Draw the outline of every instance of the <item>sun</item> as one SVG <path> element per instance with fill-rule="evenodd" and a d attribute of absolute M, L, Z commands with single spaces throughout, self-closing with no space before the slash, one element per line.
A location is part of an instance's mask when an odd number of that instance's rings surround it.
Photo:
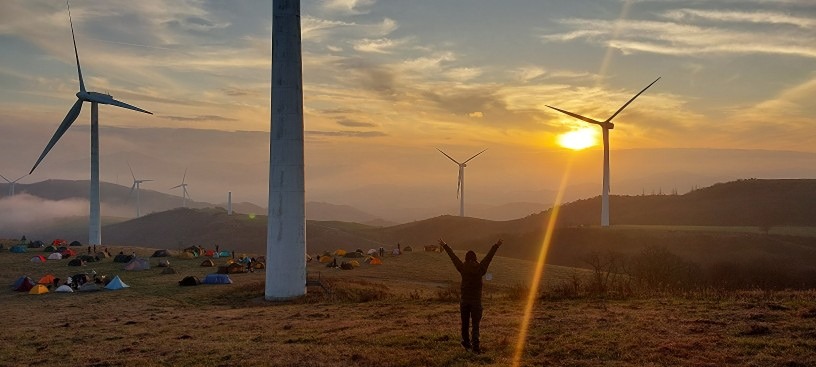
<path fill-rule="evenodd" d="M 597 143 L 596 135 L 598 131 L 590 127 L 583 128 L 564 133 L 558 136 L 558 144 L 566 148 L 574 150 L 581 150 L 593 146 Z"/>

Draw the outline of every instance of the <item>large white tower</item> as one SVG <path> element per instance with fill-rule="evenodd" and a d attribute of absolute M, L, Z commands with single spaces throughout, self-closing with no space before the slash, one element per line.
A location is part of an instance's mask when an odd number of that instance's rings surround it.
<path fill-rule="evenodd" d="M 305 238 L 304 138 L 300 14 L 300 0 L 273 0 L 272 50 L 270 162 L 268 212 L 265 300 L 286 300 L 306 294 Z"/>

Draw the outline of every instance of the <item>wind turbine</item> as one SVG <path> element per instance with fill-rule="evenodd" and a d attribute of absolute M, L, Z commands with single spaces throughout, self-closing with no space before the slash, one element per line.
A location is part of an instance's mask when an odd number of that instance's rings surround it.
<path fill-rule="evenodd" d="M 599 125 L 602 129 L 603 137 L 603 147 L 604 151 L 603 172 L 602 200 L 601 217 L 601 227 L 609 227 L 609 200 L 610 182 L 609 151 L 609 130 L 614 129 L 614 124 L 610 121 L 615 117 L 626 107 L 661 78 L 659 77 L 644 88 L 617 110 L 614 114 L 604 121 L 600 121 L 547 105 L 550 108 L 586 122 Z"/>
<path fill-rule="evenodd" d="M 134 190 L 136 191 L 136 217 L 139 218 L 140 216 L 140 183 L 154 181 L 150 179 L 136 179 L 135 175 L 132 169 L 128 163 L 129 168 L 133 178 L 133 185 L 130 192 L 128 197 L 133 194 Z"/>
<path fill-rule="evenodd" d="M 440 149 L 436 148 L 437 150 L 459 166 L 459 171 L 457 187 L 457 196 L 460 200 L 460 212 L 459 216 L 464 218 L 464 170 L 468 162 L 488 149 L 486 149 L 474 155 L 468 159 L 461 163 L 457 161 Z"/>
<path fill-rule="evenodd" d="M 17 182 L 18 181 L 23 178 L 27 176 L 28 175 L 24 175 L 12 181 L 1 175 L 0 175 L 3 179 L 9 183 L 9 196 L 14 196 L 15 194 L 15 186 Z"/>
<path fill-rule="evenodd" d="M 181 187 L 183 196 L 182 201 L 182 207 L 187 208 L 186 203 L 188 199 L 189 201 L 189 195 L 187 189 L 188 184 L 185 183 L 187 169 L 186 168 L 184 174 L 183 178 L 182 183 L 176 186 L 170 188 L 171 190 L 174 189 Z"/>
<path fill-rule="evenodd" d="M 99 148 L 98 125 L 98 104 L 106 104 L 149 114 L 150 112 L 117 100 L 108 94 L 86 91 L 82 75 L 70 12 L 70 7 L 68 4 L 69 19 L 77 67 L 79 86 L 79 92 L 76 93 L 77 99 L 54 134 L 30 172 L 31 174 L 72 124 L 80 114 L 83 102 L 91 102 L 91 130 L 90 187 L 89 200 L 90 204 L 89 223 L 89 245 L 101 245 L 101 228 L 99 182 Z"/>

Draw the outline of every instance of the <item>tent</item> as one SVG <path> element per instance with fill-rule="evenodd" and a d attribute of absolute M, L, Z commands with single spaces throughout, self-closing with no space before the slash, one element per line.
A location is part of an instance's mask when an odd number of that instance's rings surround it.
<path fill-rule="evenodd" d="M 74 291 L 70 286 L 66 285 L 62 285 L 55 289 L 55 292 L 60 293 L 73 293 Z"/>
<path fill-rule="evenodd" d="M 196 256 L 194 253 L 186 251 L 182 252 L 179 255 L 180 258 L 195 258 Z"/>
<path fill-rule="evenodd" d="M 41 241 L 37 240 L 35 241 L 34 241 L 29 245 L 31 245 L 38 247 L 42 247 L 46 245 Z"/>
<path fill-rule="evenodd" d="M 158 262 L 158 267 L 169 267 L 170 265 L 170 264 L 169 260 L 165 259 L 163 259 Z"/>
<path fill-rule="evenodd" d="M 157 250 L 150 256 L 153 257 L 166 257 L 170 256 L 170 254 L 168 250 Z"/>
<path fill-rule="evenodd" d="M 176 274 L 178 273 L 174 268 L 170 267 L 166 267 L 166 268 L 162 270 L 161 274 Z"/>
<path fill-rule="evenodd" d="M 56 252 L 52 253 L 48 256 L 49 261 L 50 260 L 58 260 L 62 259 L 62 255 L 60 253 Z"/>
<path fill-rule="evenodd" d="M 346 255 L 347 251 L 346 251 L 342 249 L 337 249 L 333 254 L 337 256 L 342 256 Z"/>
<path fill-rule="evenodd" d="M 71 275 L 72 280 L 75 284 L 80 285 L 91 282 L 90 281 L 90 277 L 87 275 L 89 274 L 79 273 L 81 274 L 76 274 L 72 276 Z"/>
<path fill-rule="evenodd" d="M 201 284 L 201 282 L 197 277 L 193 276 L 187 276 L 180 281 L 178 282 L 180 286 L 195 286 Z"/>
<path fill-rule="evenodd" d="M 200 250 L 199 248 L 195 246 L 193 246 L 183 249 L 184 252 L 188 252 L 193 254 L 195 257 L 199 256 L 201 251 Z"/>
<path fill-rule="evenodd" d="M 204 255 L 208 257 L 213 257 L 215 255 L 215 251 L 213 250 L 205 250 Z"/>
<path fill-rule="evenodd" d="M 27 252 L 27 248 L 24 246 L 19 245 L 15 245 L 10 248 L 10 252 L 15 253 L 23 253 Z"/>
<path fill-rule="evenodd" d="M 95 262 L 99 260 L 95 257 L 90 255 L 85 254 L 87 255 L 81 255 L 77 257 L 79 259 L 86 262 Z"/>
<path fill-rule="evenodd" d="M 360 252 L 355 251 L 353 252 L 349 252 L 344 255 L 342 255 L 346 258 L 362 258 L 366 256 L 364 254 Z"/>
<path fill-rule="evenodd" d="M 403 248 L 403 252 L 412 252 L 412 247 L 410 246 L 406 246 Z"/>
<path fill-rule="evenodd" d="M 45 257 L 41 255 L 37 255 L 37 256 L 32 257 L 30 261 L 36 263 L 44 263 L 46 262 L 46 258 Z"/>
<path fill-rule="evenodd" d="M 355 267 L 350 263 L 346 262 L 342 262 L 340 266 L 341 269 L 344 270 L 351 270 Z"/>
<path fill-rule="evenodd" d="M 72 241 L 70 244 L 70 246 L 74 246 L 74 247 L 78 246 L 82 246 L 82 244 L 78 241 Z"/>
<path fill-rule="evenodd" d="M 44 294 L 49 292 L 47 287 L 41 284 L 38 284 L 34 286 L 29 290 L 29 294 L 36 294 L 34 295 Z"/>
<path fill-rule="evenodd" d="M 121 254 L 119 254 L 115 256 L 113 261 L 119 263 L 126 263 L 130 262 L 133 258 L 133 256 L 129 255 Z"/>
<path fill-rule="evenodd" d="M 25 292 L 29 291 L 36 284 L 29 277 L 25 276 L 24 276 L 15 281 L 15 282 L 13 286 L 13 291 Z"/>
<path fill-rule="evenodd" d="M 220 257 L 231 257 L 231 253 L 229 251 L 223 250 L 225 251 L 221 251 L 219 254 Z"/>
<path fill-rule="evenodd" d="M 95 283 L 92 282 L 88 282 L 78 287 L 79 292 L 87 292 L 100 291 L 101 289 L 99 285 Z"/>
<path fill-rule="evenodd" d="M 44 252 L 58 252 L 58 251 L 57 247 L 50 245 L 44 248 Z"/>
<path fill-rule="evenodd" d="M 148 260 L 146 259 L 138 258 L 134 258 L 124 266 L 124 270 L 129 270 L 133 271 L 144 270 L 150 269 L 150 264 Z"/>
<path fill-rule="evenodd" d="M 86 264 L 81 259 L 75 258 L 68 262 L 68 266 L 83 266 Z"/>
<path fill-rule="evenodd" d="M 214 267 L 215 265 L 215 263 L 210 259 L 206 259 L 208 260 L 204 260 L 201 264 L 202 267 Z"/>
<path fill-rule="evenodd" d="M 246 270 L 245 266 L 237 263 L 232 263 L 225 266 L 220 266 L 218 270 L 219 275 L 220 274 L 225 274 L 244 273 Z"/>
<path fill-rule="evenodd" d="M 332 262 L 333 258 L 332 256 L 321 256 L 319 261 L 321 262 L 319 263 L 328 263 Z"/>
<path fill-rule="evenodd" d="M 107 252 L 101 251 L 99 253 L 98 251 L 95 255 L 97 258 L 101 259 L 110 257 L 110 256 Z"/>
<path fill-rule="evenodd" d="M 204 284 L 231 284 L 233 283 L 228 274 L 207 274 L 201 283 Z"/>
<path fill-rule="evenodd" d="M 52 241 L 52 246 L 57 247 L 63 246 L 67 246 L 68 244 L 68 242 L 66 240 L 62 239 L 56 239 Z"/>
<path fill-rule="evenodd" d="M 367 252 L 368 256 L 369 255 L 377 254 L 379 252 L 375 249 L 369 249 Z"/>
<path fill-rule="evenodd" d="M 351 264 L 354 268 L 355 266 L 355 268 L 360 266 L 360 264 L 357 260 L 353 260 L 348 263 Z"/>
<path fill-rule="evenodd" d="M 60 252 L 62 254 L 63 258 L 66 258 L 77 255 L 75 251 L 68 248 L 65 249 Z"/>
<path fill-rule="evenodd" d="M 105 287 L 105 289 L 113 290 L 117 290 L 130 287 L 126 284 L 119 278 L 117 274 Z"/>
<path fill-rule="evenodd" d="M 48 274 L 44 276 L 36 283 L 48 286 L 53 284 L 55 279 L 54 275 Z"/>
<path fill-rule="evenodd" d="M 265 269 L 265 263 L 257 261 L 252 264 L 252 268 L 257 269 Z"/>
<path fill-rule="evenodd" d="M 369 264 L 374 265 L 381 265 L 382 263 L 382 261 L 378 258 L 375 257 L 374 259 L 373 257 L 369 263 Z"/>

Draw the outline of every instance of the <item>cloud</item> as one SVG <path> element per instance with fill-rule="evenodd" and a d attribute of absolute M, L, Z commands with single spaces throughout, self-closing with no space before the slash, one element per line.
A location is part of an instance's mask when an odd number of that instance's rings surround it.
<path fill-rule="evenodd" d="M 484 113 L 477 111 L 478 112 L 474 112 L 468 113 L 468 116 L 472 118 L 484 118 Z"/>
<path fill-rule="evenodd" d="M 330 38 L 334 37 L 354 39 L 367 38 L 377 38 L 387 36 L 399 27 L 395 20 L 388 18 L 384 18 L 380 23 L 360 23 L 318 18 L 311 16 L 303 16 L 301 19 L 301 37 L 304 42 L 323 42 Z"/>
<path fill-rule="evenodd" d="M 0 212 L 10 214 L 0 216 L 0 233 L 20 233 L 41 231 L 45 226 L 63 218 L 88 216 L 89 202 L 85 199 L 46 200 L 23 192 L 14 196 L 0 198 Z M 106 216 L 128 217 L 132 215 L 132 208 L 103 204 L 102 211 Z"/>
<path fill-rule="evenodd" d="M 560 23 L 572 29 L 563 32 L 540 35 L 541 40 L 545 42 L 567 42 L 580 39 L 618 49 L 627 54 L 639 52 L 679 56 L 699 56 L 723 54 L 769 54 L 816 58 L 816 46 L 812 41 L 816 36 L 815 20 L 772 13 L 751 13 L 731 11 L 706 11 L 685 9 L 663 12 L 662 17 L 679 21 L 700 19 L 730 22 L 741 22 L 797 25 L 794 29 L 770 28 L 713 26 L 700 24 L 680 23 L 674 21 L 644 20 L 637 19 L 612 21 L 608 20 L 575 18 L 561 20 Z"/>
<path fill-rule="evenodd" d="M 170 120 L 187 122 L 194 121 L 237 121 L 237 119 L 214 115 L 192 116 L 168 116 L 160 116 L 159 117 Z"/>
<path fill-rule="evenodd" d="M 342 137 L 365 138 L 382 137 L 387 135 L 386 133 L 377 131 L 305 131 L 306 135 L 317 137 Z"/>
<path fill-rule="evenodd" d="M 356 121 L 347 119 L 343 119 L 337 121 L 338 124 L 343 126 L 350 127 L 377 127 L 377 125 L 372 123 Z"/>
<path fill-rule="evenodd" d="M 375 4 L 377 0 L 324 0 L 322 4 L 322 8 L 328 11 L 339 13 L 342 15 L 354 15 L 365 14 L 370 11 L 368 8 Z"/>
<path fill-rule="evenodd" d="M 405 42 L 405 40 L 395 40 L 387 38 L 382 38 L 378 39 L 363 39 L 353 42 L 353 49 L 361 52 L 380 53 L 391 53 L 396 48 Z"/>

